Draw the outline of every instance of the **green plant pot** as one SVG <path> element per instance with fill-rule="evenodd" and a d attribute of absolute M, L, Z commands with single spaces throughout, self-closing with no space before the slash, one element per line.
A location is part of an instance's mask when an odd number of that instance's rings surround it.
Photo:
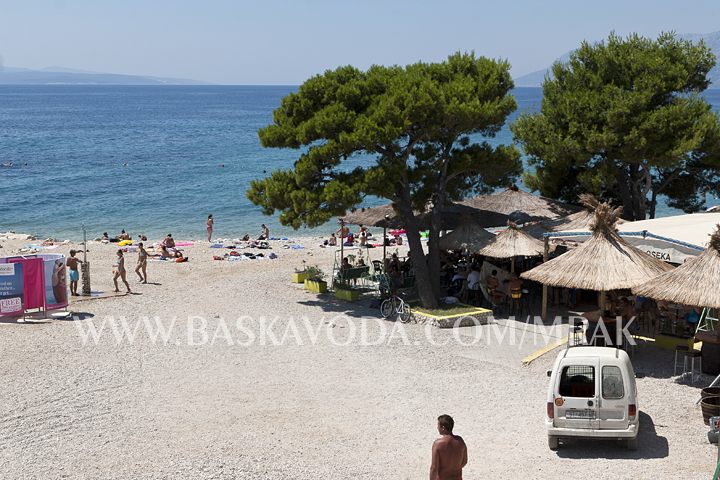
<path fill-rule="evenodd" d="M 318 293 L 327 293 L 327 282 L 323 281 L 315 281 L 307 279 L 304 281 L 305 289 L 311 292 Z"/>
<path fill-rule="evenodd" d="M 307 274 L 304 272 L 294 272 L 292 276 L 292 282 L 295 283 L 304 283 L 307 278 Z"/>
<path fill-rule="evenodd" d="M 339 288 L 335 290 L 335 294 L 336 298 L 348 301 L 357 301 L 360 295 L 360 291 L 351 289 L 343 289 Z"/>

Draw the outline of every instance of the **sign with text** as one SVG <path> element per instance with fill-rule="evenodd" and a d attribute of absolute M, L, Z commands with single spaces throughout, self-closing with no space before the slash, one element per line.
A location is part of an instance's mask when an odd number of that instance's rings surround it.
<path fill-rule="evenodd" d="M 23 313 L 23 301 L 24 297 L 23 284 L 22 265 L 14 263 L 4 263 L 0 265 L 0 316 L 9 315 L 17 315 Z"/>

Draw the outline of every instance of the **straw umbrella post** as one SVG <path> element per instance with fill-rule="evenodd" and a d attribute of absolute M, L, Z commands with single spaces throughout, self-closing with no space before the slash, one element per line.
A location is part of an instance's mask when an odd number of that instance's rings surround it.
<path fill-rule="evenodd" d="M 495 258 L 511 258 L 511 272 L 515 272 L 515 257 L 540 256 L 543 252 L 543 243 L 517 227 L 514 222 L 508 222 L 508 228 L 504 230 L 497 235 L 483 248 L 478 252 L 483 255 Z"/>
<path fill-rule="evenodd" d="M 624 241 L 618 234 L 615 227 L 622 209 L 613 207 L 606 203 L 600 203 L 591 195 L 582 195 L 581 200 L 587 207 L 595 209 L 595 218 L 590 227 L 591 238 L 572 250 L 544 263 L 533 269 L 523 273 L 520 277 L 547 285 L 568 288 L 592 290 L 602 292 L 635 287 L 671 269 L 670 265 L 649 255 Z M 542 317 L 547 318 L 547 295 L 543 294 Z"/>

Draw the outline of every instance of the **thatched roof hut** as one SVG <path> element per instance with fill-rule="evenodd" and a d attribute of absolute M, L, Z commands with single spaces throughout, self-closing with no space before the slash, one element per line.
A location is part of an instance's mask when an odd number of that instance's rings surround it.
<path fill-rule="evenodd" d="M 633 288 L 634 293 L 651 298 L 691 306 L 720 308 L 720 291 L 718 287 L 720 280 L 720 224 L 711 236 L 709 246 L 702 254 L 687 261 L 675 269 L 659 276 L 646 283 Z"/>
<path fill-rule="evenodd" d="M 540 196 L 533 195 L 520 189 L 514 185 L 502 192 L 470 198 L 460 202 L 477 209 L 500 213 L 508 216 L 510 220 L 520 223 L 537 220 L 552 219 L 566 216 L 581 210 L 575 206 Z"/>
<path fill-rule="evenodd" d="M 544 247 L 543 242 L 531 236 L 519 228 L 512 221 L 506 229 L 497 234 L 487 245 L 478 252 L 483 255 L 495 258 L 512 258 L 522 256 L 533 256 L 542 255 Z"/>
<path fill-rule="evenodd" d="M 591 226 L 595 219 L 594 211 L 585 209 L 560 218 L 541 221 L 535 224 L 529 225 L 522 229 L 532 236 L 538 238 L 542 238 L 544 233 L 555 232 L 580 232 L 589 231 Z M 616 224 L 620 224 L 626 221 L 622 219 L 618 219 Z"/>
<path fill-rule="evenodd" d="M 635 287 L 671 269 L 670 265 L 649 255 L 624 241 L 618 234 L 615 227 L 622 209 L 612 207 L 606 203 L 600 203 L 591 196 L 585 195 L 581 197 L 584 204 L 595 209 L 595 219 L 590 228 L 592 237 L 575 249 L 561 255 L 533 269 L 521 274 L 522 278 L 553 286 L 601 291 L 608 291 Z"/>
<path fill-rule="evenodd" d="M 489 232 L 469 218 L 465 218 L 463 222 L 455 229 L 450 233 L 439 238 L 439 248 L 445 250 L 466 250 L 473 253 L 478 251 L 495 238 L 495 235 Z"/>
<path fill-rule="evenodd" d="M 442 216 L 443 222 L 441 229 L 452 230 L 458 228 L 469 218 L 480 227 L 493 227 L 504 225 L 509 217 L 496 212 L 485 211 L 462 204 L 452 203 L 444 206 Z M 349 224 L 362 225 L 381 227 L 385 226 L 385 215 L 389 216 L 387 228 L 400 228 L 404 226 L 391 204 L 386 204 L 381 206 L 362 208 L 348 212 L 343 219 Z M 430 223 L 429 211 L 422 212 L 414 211 L 415 215 L 420 217 L 422 228 L 428 228 Z"/>

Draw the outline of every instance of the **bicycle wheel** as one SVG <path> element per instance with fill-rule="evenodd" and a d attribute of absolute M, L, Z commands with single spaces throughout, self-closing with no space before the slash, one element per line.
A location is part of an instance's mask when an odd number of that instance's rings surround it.
<path fill-rule="evenodd" d="M 387 318 L 391 315 L 396 311 L 394 301 L 395 300 L 391 297 L 386 299 L 381 303 L 380 310 L 381 315 L 383 318 Z"/>
<path fill-rule="evenodd" d="M 410 306 L 403 301 L 402 300 L 398 306 L 397 313 L 398 317 L 402 323 L 407 323 L 413 318 L 411 311 Z"/>

